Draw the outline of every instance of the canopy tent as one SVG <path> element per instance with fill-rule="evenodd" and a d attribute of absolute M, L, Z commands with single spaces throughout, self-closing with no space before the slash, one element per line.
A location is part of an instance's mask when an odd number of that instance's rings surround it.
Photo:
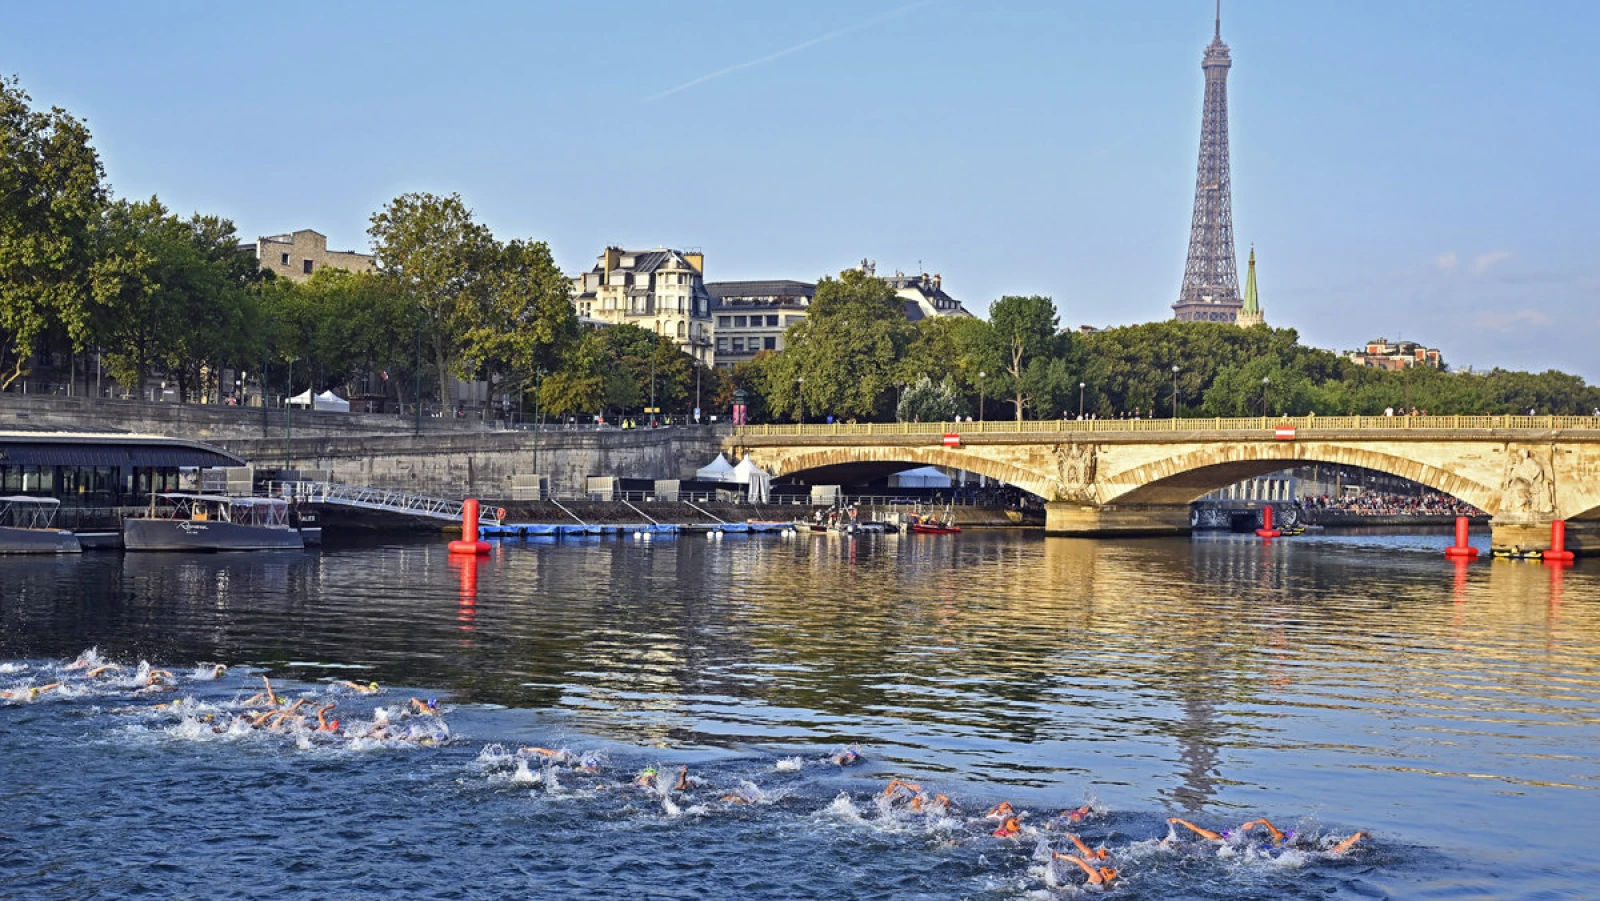
<path fill-rule="evenodd" d="M 314 395 L 310 388 L 306 391 L 289 399 L 287 404 L 303 407 L 310 407 L 315 411 L 338 412 L 349 412 L 350 406 L 348 401 L 340 397 L 330 390 Z"/>
<path fill-rule="evenodd" d="M 715 460 L 706 466 L 697 470 L 695 476 L 696 480 L 709 481 L 731 481 L 731 474 L 735 469 L 723 454 L 719 453 Z"/>
<path fill-rule="evenodd" d="M 772 477 L 753 462 L 750 458 L 746 456 L 732 471 L 730 480 L 748 486 L 748 499 L 752 502 L 765 502 L 769 500 Z"/>
<path fill-rule="evenodd" d="M 952 484 L 951 477 L 932 465 L 897 473 L 889 479 L 892 487 L 920 487 L 949 488 Z"/>

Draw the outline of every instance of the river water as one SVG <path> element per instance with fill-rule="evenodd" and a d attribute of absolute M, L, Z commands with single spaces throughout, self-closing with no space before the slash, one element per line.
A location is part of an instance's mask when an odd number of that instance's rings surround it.
<path fill-rule="evenodd" d="M 1600 896 L 1600 642 L 1600 569 L 1493 560 L 1461 567 L 1440 558 L 1448 536 L 1311 535 L 1268 543 L 1230 536 L 1114 543 L 971 531 L 960 536 L 750 537 L 504 543 L 480 563 L 460 564 L 434 542 L 333 548 L 317 553 L 0 558 L 0 708 L 0 896 L 7 898 L 1069 898 L 1088 892 L 1076 864 L 1047 862 L 1070 827 L 1119 868 L 1108 898 L 1590 898 Z M 233 725 L 265 674 L 287 700 L 338 701 L 339 730 Z M 1283 849 L 1254 836 L 1211 843 L 1168 828 L 1169 815 L 1220 831 L 1263 815 L 1293 834 Z M 952 800 L 917 812 L 878 799 L 897 775 Z M 983 812 L 1004 800 L 1027 812 L 1020 837 L 996 838 Z M 655 766 L 669 783 L 682 765 L 702 783 L 685 791 L 635 788 L 631 777 Z M 600 767 L 598 775 L 547 762 L 529 746 L 570 750 Z M 173 671 L 166 690 L 141 689 L 140 660 Z M 409 698 L 437 699 L 439 717 L 402 714 Z M 87 649 L 119 670 L 67 669 Z M 1086 804 L 1094 810 L 1082 824 L 1057 824 L 1060 811 Z M 1345 854 L 1327 848 L 1358 829 L 1372 834 Z M 380 693 L 361 696 L 333 680 L 378 681 Z M 860 764 L 841 768 L 829 756 L 859 748 Z M 387 713 L 391 728 L 361 738 Z"/>

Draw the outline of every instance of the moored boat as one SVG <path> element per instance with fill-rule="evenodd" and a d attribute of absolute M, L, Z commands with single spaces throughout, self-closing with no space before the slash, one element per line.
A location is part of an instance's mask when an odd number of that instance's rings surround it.
<path fill-rule="evenodd" d="M 53 524 L 60 503 L 58 499 L 28 496 L 0 497 L 0 554 L 53 554 L 82 552 L 81 544 L 72 532 L 55 528 Z"/>
<path fill-rule="evenodd" d="M 123 523 L 123 548 L 130 551 L 298 550 L 306 547 L 301 532 L 291 526 L 288 503 L 284 499 L 195 494 L 169 493 L 154 496 L 149 513 L 144 516 L 125 519 Z"/>

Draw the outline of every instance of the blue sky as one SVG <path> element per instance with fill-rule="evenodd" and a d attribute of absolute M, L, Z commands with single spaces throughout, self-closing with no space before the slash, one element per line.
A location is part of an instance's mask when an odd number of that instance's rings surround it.
<path fill-rule="evenodd" d="M 871 257 L 882 271 L 930 271 L 976 312 L 1004 293 L 1050 294 L 1067 326 L 1121 324 L 1168 317 L 1181 279 L 1192 200 L 1202 86 L 1199 60 L 1213 28 L 1208 0 L 1057 2 L 566 3 L 55 4 L 3 0 L 0 70 L 17 75 L 37 102 L 62 105 L 90 122 L 116 192 L 232 218 L 246 237 L 308 227 L 327 233 L 334 247 L 364 249 L 369 215 L 402 191 L 459 192 L 498 236 L 546 239 L 569 273 L 588 267 L 603 245 L 700 247 L 711 279 L 816 278 Z M 1229 81 L 1235 224 L 1241 268 L 1253 242 L 1268 322 L 1298 328 L 1307 344 L 1346 350 L 1378 335 L 1427 341 L 1456 366 L 1568 369 L 1600 382 L 1600 53 L 1600 4 L 1579 0 L 1522 4 L 1468 0 L 1350 0 L 1333 4 L 1226 0 L 1222 31 L 1235 59 Z"/>

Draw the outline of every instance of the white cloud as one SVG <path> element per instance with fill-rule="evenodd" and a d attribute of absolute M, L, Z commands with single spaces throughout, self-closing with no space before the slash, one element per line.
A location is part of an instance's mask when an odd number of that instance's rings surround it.
<path fill-rule="evenodd" d="M 1452 272 L 1457 268 L 1458 262 L 1458 258 L 1455 252 L 1451 251 L 1439 255 L 1433 261 L 1433 265 L 1443 272 Z"/>
<path fill-rule="evenodd" d="M 1515 310 L 1493 311 L 1482 311 L 1472 314 L 1470 320 L 1475 327 L 1491 331 L 1510 332 L 1533 328 L 1542 328 L 1550 326 L 1554 320 L 1547 314 L 1541 311 L 1529 308 Z"/>
<path fill-rule="evenodd" d="M 1492 267 L 1513 258 L 1514 254 L 1509 251 L 1494 251 L 1477 255 L 1473 260 L 1470 267 L 1471 275 L 1480 276 L 1484 274 Z"/>

